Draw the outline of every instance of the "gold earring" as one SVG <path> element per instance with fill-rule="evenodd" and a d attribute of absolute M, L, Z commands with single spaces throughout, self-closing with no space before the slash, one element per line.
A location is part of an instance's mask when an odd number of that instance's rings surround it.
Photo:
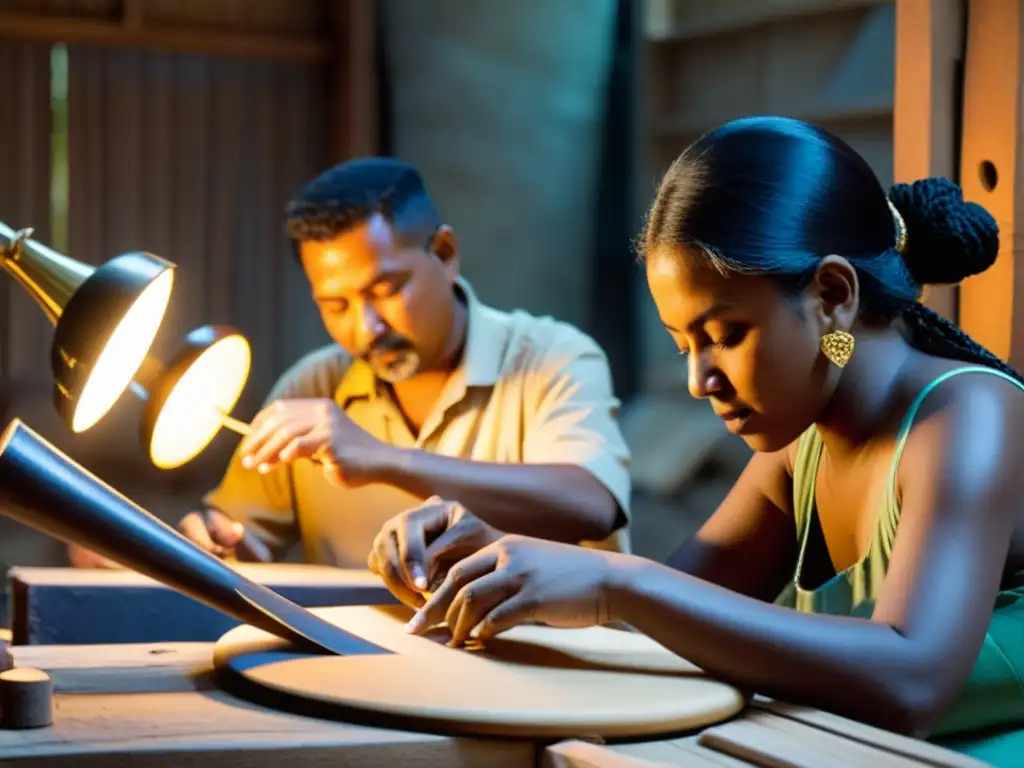
<path fill-rule="evenodd" d="M 841 330 L 835 330 L 821 337 L 820 346 L 822 353 L 837 367 L 842 368 L 846 366 L 851 358 L 854 350 L 855 341 L 853 335 Z"/>

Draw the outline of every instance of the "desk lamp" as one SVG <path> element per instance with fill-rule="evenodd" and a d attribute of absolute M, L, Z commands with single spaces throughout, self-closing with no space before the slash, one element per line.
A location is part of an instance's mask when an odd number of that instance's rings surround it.
<path fill-rule="evenodd" d="M 15 231 L 0 221 L 0 265 L 33 298 L 56 328 L 51 349 L 51 367 L 54 380 L 54 404 L 62 419 L 75 434 L 93 427 L 110 409 L 130 383 L 146 357 L 165 314 L 173 287 L 175 264 L 145 252 L 124 253 L 96 268 L 61 254 L 29 238 L 32 229 Z"/>
<path fill-rule="evenodd" d="M 154 460 L 168 466 L 184 463 L 201 451 L 223 424 L 248 431 L 248 427 L 228 416 L 249 374 L 250 348 L 242 335 L 230 328 L 205 327 L 188 334 L 184 350 L 168 365 L 156 367 L 156 376 L 133 382 L 146 360 L 168 305 L 174 278 L 174 265 L 149 253 L 126 253 L 95 269 L 29 239 L 32 230 L 14 231 L 0 221 L 0 266 L 28 292 L 55 326 L 51 357 L 57 411 L 74 433 L 86 431 L 101 419 L 130 385 L 147 397 L 147 416 L 142 431 Z M 238 573 L 97 478 L 16 418 L 0 436 L 0 513 L 66 542 L 82 545 L 239 619 L 308 649 L 338 653 L 387 653 L 384 649 L 352 635 Z"/>
<path fill-rule="evenodd" d="M 247 381 L 251 362 L 250 346 L 242 334 L 231 326 L 209 325 L 195 329 L 186 336 L 184 346 L 169 363 L 143 366 L 143 372 L 149 368 L 155 372 L 139 376 L 146 382 L 133 384 L 133 389 L 146 403 L 141 428 L 141 440 L 153 464 L 162 469 L 173 469 L 190 461 L 206 447 L 222 426 L 244 435 L 251 431 L 249 425 L 230 416 Z"/>

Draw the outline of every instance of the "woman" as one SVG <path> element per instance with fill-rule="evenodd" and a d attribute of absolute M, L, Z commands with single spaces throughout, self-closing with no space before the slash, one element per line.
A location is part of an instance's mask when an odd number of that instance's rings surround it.
<path fill-rule="evenodd" d="M 667 172 L 649 214 L 641 244 L 649 286 L 665 327 L 689 361 L 689 387 L 757 452 L 734 488 L 699 532 L 664 565 L 644 559 L 516 537 L 503 537 L 458 563 L 408 626 L 415 633 L 446 620 L 458 645 L 475 629 L 484 638 L 529 620 L 569 628 L 622 620 L 730 684 L 782 699 L 809 704 L 896 731 L 922 736 L 960 734 L 991 726 L 1010 732 L 1024 721 L 1024 600 L 1024 504 L 1019 469 L 1024 459 L 1023 377 L 917 301 L 922 283 L 954 283 L 991 265 L 999 248 L 996 223 L 981 207 L 963 201 L 958 186 L 936 178 L 893 187 L 888 198 L 864 160 L 840 140 L 798 120 L 754 117 L 732 122 L 697 140 Z M 953 745 L 991 759 L 1024 748 L 1024 733 L 1004 735 Z"/>

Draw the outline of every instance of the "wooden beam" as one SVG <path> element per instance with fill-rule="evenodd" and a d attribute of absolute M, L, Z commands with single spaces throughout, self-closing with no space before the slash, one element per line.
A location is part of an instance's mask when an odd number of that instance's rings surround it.
<path fill-rule="evenodd" d="M 167 28 L 145 27 L 133 17 L 126 14 L 123 22 L 53 16 L 33 16 L 21 13 L 0 11 L 0 38 L 114 46 L 126 46 L 173 52 L 203 54 L 239 58 L 313 62 L 328 61 L 332 49 L 327 42 L 318 38 L 215 31 L 195 28 Z"/>
<path fill-rule="evenodd" d="M 1000 227 L 1000 252 L 997 261 L 987 272 L 964 281 L 960 291 L 960 323 L 967 332 L 996 355 L 1019 366 L 1024 362 L 1024 341 L 1020 329 L 1024 282 L 1016 264 L 1021 249 L 1018 241 L 1022 218 L 1021 164 L 1022 20 L 1021 1 L 973 0 L 969 6 L 965 67 L 961 181 L 965 197 L 982 205 L 995 217 Z"/>
<path fill-rule="evenodd" d="M 957 179 L 956 154 L 958 140 L 958 66 L 963 57 L 965 16 L 964 0 L 900 0 L 896 6 L 896 60 L 894 126 L 894 182 L 903 183 L 934 176 Z M 957 321 L 957 288 L 953 286 L 931 286 L 925 290 L 924 303 L 952 321 Z"/>
<path fill-rule="evenodd" d="M 349 0 L 333 5 L 334 16 L 332 41 L 331 108 L 331 129 L 329 139 L 329 149 L 332 162 L 340 162 L 351 157 L 375 154 L 379 150 L 378 95 L 376 29 L 377 7 L 376 0 Z"/>

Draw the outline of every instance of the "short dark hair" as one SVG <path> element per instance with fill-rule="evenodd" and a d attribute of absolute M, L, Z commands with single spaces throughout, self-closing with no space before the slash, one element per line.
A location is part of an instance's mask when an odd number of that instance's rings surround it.
<path fill-rule="evenodd" d="M 1022 381 L 1023 377 L 949 321 L 918 302 L 923 284 L 954 283 L 988 268 L 997 258 L 999 242 L 998 224 L 983 207 L 963 200 L 961 188 L 947 179 L 933 178 L 893 186 L 887 195 L 866 161 L 838 137 L 800 120 L 778 117 L 748 117 L 730 122 L 701 137 L 680 156 L 664 176 L 640 238 L 640 257 L 662 248 L 694 247 L 721 271 L 764 275 L 775 280 L 783 290 L 794 294 L 810 284 L 821 258 L 833 253 L 844 257 L 855 267 L 861 283 L 861 313 L 883 319 L 902 319 L 912 345 L 929 354 L 997 368 Z M 905 227 L 906 245 L 897 251 L 898 226 L 889 204 L 899 212 Z"/>
<path fill-rule="evenodd" d="M 286 232 L 298 252 L 298 244 L 304 241 L 322 241 L 331 239 L 363 222 L 377 212 L 385 217 L 402 240 L 409 243 L 428 244 L 441 225 L 439 210 L 427 192 L 419 171 L 411 165 L 393 158 L 381 157 L 364 157 L 343 162 L 327 170 L 306 184 L 286 206 Z"/>

